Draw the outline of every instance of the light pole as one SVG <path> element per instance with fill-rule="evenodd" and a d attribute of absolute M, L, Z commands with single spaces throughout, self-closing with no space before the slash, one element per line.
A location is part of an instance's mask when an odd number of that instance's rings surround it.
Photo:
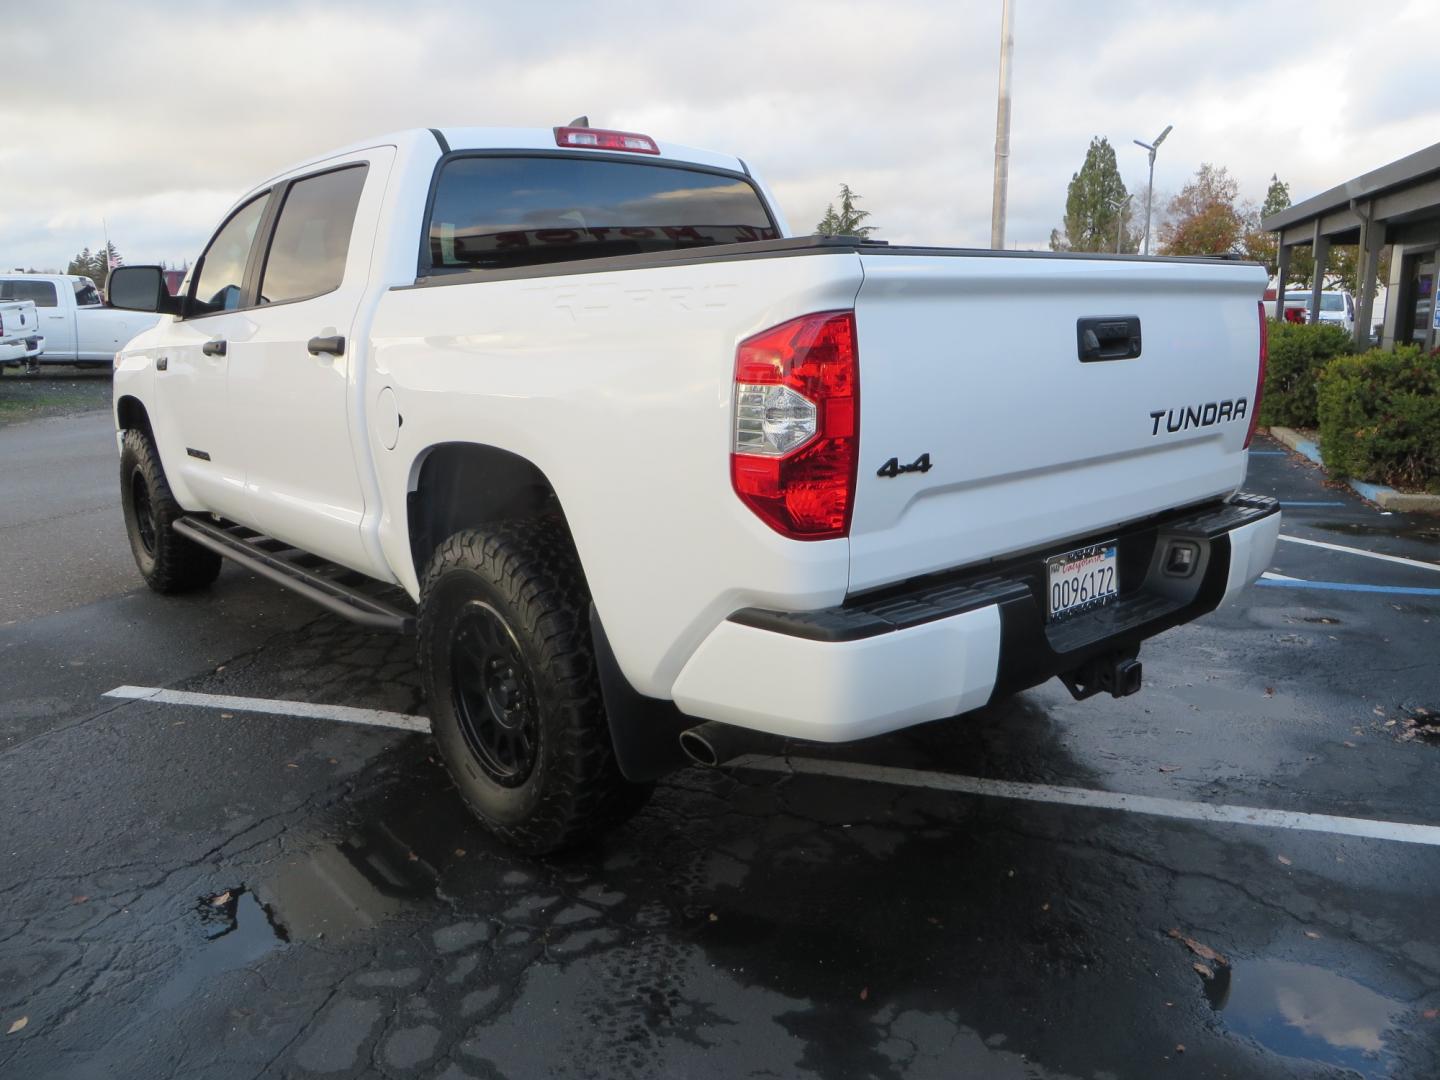
<path fill-rule="evenodd" d="M 1173 125 L 1168 125 L 1152 143 L 1145 143 L 1137 139 L 1132 141 L 1148 151 L 1149 163 L 1149 179 L 1147 189 L 1144 249 L 1144 254 L 1148 255 L 1150 251 L 1150 231 L 1153 196 L 1153 175 L 1156 152 L 1158 148 L 1172 130 Z"/>
<path fill-rule="evenodd" d="M 1013 31 L 1013 0 L 1002 0 L 1001 46 L 997 108 L 991 245 L 992 249 L 1004 249 L 1005 235 L 1011 102 L 1010 91 L 1010 70 L 1014 44 Z"/>
<path fill-rule="evenodd" d="M 1133 198 L 1133 194 L 1128 194 L 1117 202 L 1108 204 L 1117 214 L 1116 246 L 1115 250 L 1117 254 L 1121 254 L 1122 241 L 1125 219 L 1125 212 Z"/>

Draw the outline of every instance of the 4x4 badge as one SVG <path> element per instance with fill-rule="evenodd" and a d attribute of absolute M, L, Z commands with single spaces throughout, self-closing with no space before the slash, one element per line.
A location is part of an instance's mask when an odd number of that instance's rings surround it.
<path fill-rule="evenodd" d="M 932 467 L 929 452 L 921 454 L 912 464 L 900 465 L 897 458 L 893 457 L 880 467 L 876 475 L 880 477 L 893 478 L 906 473 L 927 473 Z"/>

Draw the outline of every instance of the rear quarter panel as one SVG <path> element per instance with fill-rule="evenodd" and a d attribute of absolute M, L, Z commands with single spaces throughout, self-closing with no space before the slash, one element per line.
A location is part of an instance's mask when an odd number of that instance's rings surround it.
<path fill-rule="evenodd" d="M 383 495 L 380 533 L 387 560 L 412 594 L 417 591 L 405 518 L 406 497 L 430 448 L 452 441 L 500 447 L 534 462 L 555 488 L 574 536 L 595 603 L 625 673 L 640 692 L 668 698 L 673 678 L 700 640 L 733 610 L 751 604 L 794 609 L 825 606 L 843 599 L 848 573 L 848 544 L 843 540 L 803 543 L 784 540 L 759 521 L 733 494 L 729 474 L 733 365 L 738 340 L 801 313 L 851 307 L 860 282 L 860 260 L 851 252 L 799 258 L 772 258 L 388 290 L 382 297 L 372 327 L 374 377 L 367 387 L 367 410 L 375 415 L 378 394 L 390 387 L 404 421 L 393 451 L 369 434 Z"/>

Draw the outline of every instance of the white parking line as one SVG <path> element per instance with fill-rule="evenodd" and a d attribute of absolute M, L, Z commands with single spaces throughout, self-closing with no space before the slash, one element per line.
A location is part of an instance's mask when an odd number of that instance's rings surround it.
<path fill-rule="evenodd" d="M 103 697 L 152 701 L 168 704 L 316 719 L 426 733 L 430 731 L 430 722 L 426 717 L 362 708 L 282 700 L 189 692 L 125 685 L 106 692 Z"/>
<path fill-rule="evenodd" d="M 1379 553 L 1357 548 L 1282 534 L 1278 538 L 1283 541 L 1321 548 L 1334 551 L 1358 555 L 1375 559 L 1432 571 L 1440 571 L 1440 565 L 1419 560 Z"/>
<path fill-rule="evenodd" d="M 800 757 L 743 755 L 726 763 L 727 767 L 777 772 L 810 774 L 975 795 L 1121 811 L 1216 824 L 1241 824 L 1440 846 L 1440 826 L 1197 802 L 1077 788 L 996 780 L 877 765 Z"/>
<path fill-rule="evenodd" d="M 727 767 L 784 773 L 801 773 L 982 796 L 1114 810 L 1209 823 L 1260 826 L 1440 846 L 1440 826 L 1196 802 L 1078 788 L 998 780 L 861 763 L 797 757 L 743 755 L 725 763 Z M 431 730 L 427 717 L 346 706 L 180 691 L 125 685 L 107 692 L 104 697 L 313 719 L 418 732 Z"/>

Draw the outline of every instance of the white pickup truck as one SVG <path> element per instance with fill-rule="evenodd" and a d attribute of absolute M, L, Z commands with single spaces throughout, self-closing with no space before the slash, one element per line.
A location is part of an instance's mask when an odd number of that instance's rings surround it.
<path fill-rule="evenodd" d="M 1139 689 L 1141 640 L 1214 610 L 1268 566 L 1280 522 L 1274 500 L 1241 494 L 1265 364 L 1264 269 L 1228 261 L 938 249 L 789 235 L 765 186 L 739 158 L 585 126 L 538 130 L 446 129 L 395 134 L 308 161 L 251 189 L 219 225 L 179 298 L 167 295 L 158 267 L 120 267 L 108 284 L 111 304 L 165 314 L 118 356 L 113 390 L 125 517 L 140 572 L 161 593 L 207 586 L 225 555 L 369 626 L 417 632 L 434 735 L 460 790 L 483 821 L 509 843 L 540 853 L 574 842 L 640 805 L 654 778 L 691 756 L 722 759 L 757 734 L 839 743 L 964 713 L 1058 674 L 1077 696 Z M 398 585 L 419 610 L 375 592 Z"/>
<path fill-rule="evenodd" d="M 31 300 L 38 310 L 41 331 L 46 341 L 38 359 L 42 363 L 87 365 L 98 364 L 110 365 L 116 353 L 135 335 L 155 325 L 157 316 L 106 307 L 100 292 L 89 277 L 70 275 L 0 274 L 0 299 Z"/>
<path fill-rule="evenodd" d="M 24 362 L 30 367 L 44 348 L 45 340 L 39 330 L 38 315 L 34 304 L 29 300 L 0 299 L 0 366 L 16 362 Z"/>

